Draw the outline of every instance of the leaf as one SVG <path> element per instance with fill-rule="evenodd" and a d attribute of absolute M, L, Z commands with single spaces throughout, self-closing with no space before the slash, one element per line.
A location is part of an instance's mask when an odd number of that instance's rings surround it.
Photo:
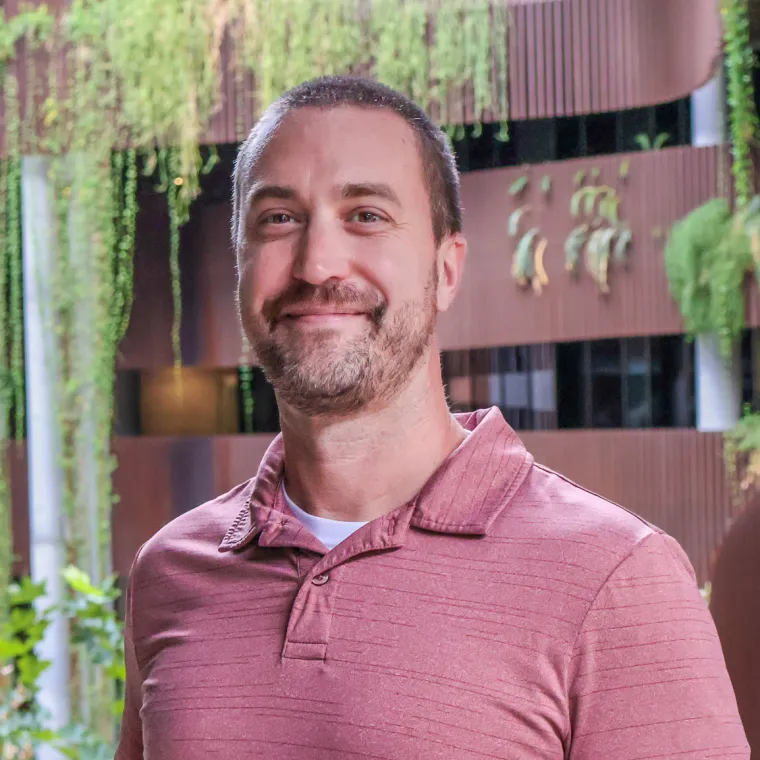
<path fill-rule="evenodd" d="M 652 147 L 656 151 L 660 150 L 668 143 L 670 139 L 670 135 L 667 133 L 661 133 L 656 137 Z"/>
<path fill-rule="evenodd" d="M 515 196 L 523 192 L 526 187 L 528 183 L 528 176 L 523 176 L 513 182 L 508 191 L 510 196 Z"/>
<path fill-rule="evenodd" d="M 576 172 L 574 179 L 574 186 L 580 188 L 585 180 L 585 170 L 581 169 Z"/>
<path fill-rule="evenodd" d="M 541 189 L 544 194 L 548 194 L 551 190 L 552 186 L 552 181 L 550 175 L 543 175 L 541 182 Z"/>
<path fill-rule="evenodd" d="M 548 241 L 546 238 L 542 238 L 536 248 L 534 259 L 534 264 L 535 278 L 540 286 L 546 286 L 550 282 L 544 266 L 544 256 L 548 246 Z"/>
<path fill-rule="evenodd" d="M 209 156 L 201 170 L 201 174 L 207 175 L 211 172 L 220 161 L 221 160 L 219 156 L 218 151 L 215 145 L 211 145 L 209 149 Z"/>
<path fill-rule="evenodd" d="M 532 245 L 535 238 L 539 232 L 539 228 L 533 228 L 524 235 L 519 242 L 517 249 L 514 255 L 512 273 L 514 278 L 522 285 L 527 284 L 527 281 L 532 278 L 533 274 L 532 267 L 533 260 L 532 255 Z"/>
<path fill-rule="evenodd" d="M 31 604 L 46 594 L 46 585 L 44 581 L 34 583 L 29 576 L 25 576 L 22 580 L 20 584 L 12 584 L 10 587 L 10 603 L 15 606 Z"/>
<path fill-rule="evenodd" d="M 618 210 L 621 200 L 616 194 L 607 192 L 600 203 L 600 215 L 605 219 L 613 226 L 617 226 L 619 222 L 619 217 Z"/>
<path fill-rule="evenodd" d="M 529 206 L 522 206 L 516 210 L 510 215 L 508 223 L 508 233 L 510 237 L 516 237 L 518 233 L 520 221 L 523 215 L 529 208 Z"/>
<path fill-rule="evenodd" d="M 629 175 L 631 162 L 630 159 L 624 159 L 621 163 L 619 170 L 619 177 L 622 179 L 627 179 Z"/>
<path fill-rule="evenodd" d="M 13 659 L 25 653 L 26 649 L 24 645 L 18 641 L 0 638 L 0 661 L 4 661 Z"/>
<path fill-rule="evenodd" d="M 483 126 L 480 121 L 473 126 L 471 134 L 471 139 L 478 139 L 482 136 L 483 132 Z"/>
<path fill-rule="evenodd" d="M 504 143 L 509 141 L 509 131 L 507 123 L 503 122 L 500 125 L 499 130 L 494 136 L 494 140 Z"/>
<path fill-rule="evenodd" d="M 585 194 L 586 194 L 587 188 L 582 188 L 576 191 L 571 198 L 570 208 L 570 212 L 573 217 L 576 218 L 580 215 L 580 208 L 581 202 Z"/>
<path fill-rule="evenodd" d="M 585 198 L 584 208 L 584 212 L 586 216 L 591 216 L 593 215 L 597 197 L 599 194 L 597 190 L 591 188 L 587 188 L 587 192 Z"/>
<path fill-rule="evenodd" d="M 581 250 L 586 241 L 589 228 L 585 223 L 573 229 L 567 239 L 565 245 L 565 266 L 566 270 L 571 272 L 575 271 L 580 255 Z"/>
<path fill-rule="evenodd" d="M 650 140 L 648 135 L 644 134 L 637 134 L 634 139 L 636 143 L 642 151 L 648 151 L 652 149 L 652 144 Z"/>
<path fill-rule="evenodd" d="M 591 175 L 593 179 L 597 179 L 600 175 L 600 171 L 598 167 L 594 167 L 591 172 Z"/>
<path fill-rule="evenodd" d="M 64 579 L 73 590 L 81 594 L 88 596 L 92 596 L 100 598 L 102 595 L 100 589 L 92 585 L 89 577 L 85 572 L 74 566 L 68 566 L 62 573 Z"/>
<path fill-rule="evenodd" d="M 619 231 L 613 252 L 613 257 L 616 261 L 621 262 L 625 260 L 628 246 L 630 245 L 632 238 L 632 232 L 629 227 L 625 227 Z"/>

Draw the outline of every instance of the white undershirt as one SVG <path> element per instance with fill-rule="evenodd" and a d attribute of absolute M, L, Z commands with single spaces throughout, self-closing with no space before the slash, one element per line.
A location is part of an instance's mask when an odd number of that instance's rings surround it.
<path fill-rule="evenodd" d="M 327 549 L 331 550 L 356 531 L 367 523 L 363 522 L 353 522 L 330 519 L 311 515 L 296 505 L 288 495 L 283 484 L 283 495 L 288 506 L 295 516 Z"/>

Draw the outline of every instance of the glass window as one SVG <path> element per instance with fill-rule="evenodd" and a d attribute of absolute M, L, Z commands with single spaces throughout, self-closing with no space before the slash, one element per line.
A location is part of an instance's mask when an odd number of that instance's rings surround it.
<path fill-rule="evenodd" d="M 651 386 L 651 369 L 649 343 L 648 338 L 631 338 L 624 342 L 626 356 L 625 401 L 625 427 L 642 428 L 651 427 L 652 421 Z"/>
<path fill-rule="evenodd" d="M 621 348 L 620 341 L 616 340 L 593 341 L 590 346 L 591 402 L 591 427 L 610 428 L 618 428 L 623 426 L 622 403 L 622 381 Z"/>

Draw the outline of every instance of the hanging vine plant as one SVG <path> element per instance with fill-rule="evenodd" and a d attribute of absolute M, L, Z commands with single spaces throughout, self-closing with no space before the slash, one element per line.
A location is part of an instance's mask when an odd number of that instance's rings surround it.
<path fill-rule="evenodd" d="M 753 151 L 758 135 L 758 120 L 753 83 L 755 57 L 750 40 L 748 0 L 723 0 L 721 10 L 724 27 L 724 42 L 729 112 L 734 197 L 713 199 L 693 211 L 673 227 L 665 252 L 665 262 L 671 292 L 678 305 L 690 336 L 717 332 L 723 356 L 729 358 L 744 326 L 744 285 L 746 276 L 760 266 L 760 237 L 758 233 L 758 213 L 760 205 L 755 198 L 756 190 Z"/>
<path fill-rule="evenodd" d="M 133 296 L 133 258 L 139 177 L 141 170 L 165 195 L 169 207 L 170 239 L 167 261 L 171 274 L 174 321 L 170 339 L 177 364 L 180 360 L 180 231 L 200 190 L 200 175 L 212 170 L 219 156 L 201 147 L 211 119 L 223 105 L 222 70 L 226 65 L 237 84 L 238 114 L 244 112 L 243 83 L 252 78 L 256 85 L 253 110 L 260 111 L 287 88 L 316 75 L 335 73 L 370 74 L 413 97 L 442 124 L 457 125 L 464 115 L 456 90 L 469 82 L 476 118 L 501 122 L 500 138 L 507 137 L 507 17 L 505 4 L 482 0 L 381 0 L 298 0 L 73 0 L 56 14 L 40 4 L 7 18 L 0 9 L 0 76 L 3 86 L 5 123 L 0 126 L 0 456 L 0 596 L 7 587 L 11 560 L 10 493 L 5 449 L 12 432 L 24 436 L 24 400 L 21 196 L 22 155 L 44 155 L 53 207 L 54 258 L 48 273 L 53 293 L 47 316 L 56 346 L 55 362 L 61 467 L 68 531 L 68 559 L 100 583 L 110 570 L 113 457 L 111 451 L 115 362 L 118 346 L 127 329 Z M 114 726 L 97 691 L 110 688 L 83 648 L 76 653 L 74 706 L 84 705 L 81 720 L 107 737 Z M 236 139 L 244 139 L 243 120 L 238 118 Z M 243 371 L 243 385 L 250 386 L 250 371 Z M 0 622 L 7 608 L 0 597 Z"/>

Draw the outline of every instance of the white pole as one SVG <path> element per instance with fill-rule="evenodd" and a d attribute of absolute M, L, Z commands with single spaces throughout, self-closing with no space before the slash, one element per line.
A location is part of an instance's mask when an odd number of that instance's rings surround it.
<path fill-rule="evenodd" d="M 735 345 L 731 357 L 726 361 L 719 352 L 717 335 L 698 336 L 696 341 L 695 360 L 696 419 L 698 429 L 707 432 L 723 432 L 733 427 L 739 419 L 741 408 L 741 366 L 739 345 Z M 692 144 L 697 147 L 722 145 L 726 139 L 726 107 L 723 68 L 721 64 L 718 74 L 704 86 L 691 95 L 691 109 Z"/>
<path fill-rule="evenodd" d="M 28 420 L 27 440 L 31 570 L 33 581 L 46 583 L 47 595 L 40 601 L 43 607 L 60 603 L 65 595 L 61 574 L 65 561 L 63 484 L 59 457 L 58 422 L 56 415 L 56 355 L 52 308 L 53 300 L 50 276 L 55 258 L 55 217 L 49 173 L 51 160 L 41 156 L 24 156 L 22 160 L 22 218 L 26 377 Z M 53 729 L 65 725 L 70 717 L 69 692 L 70 669 L 67 624 L 59 613 L 54 617 L 38 650 L 39 657 L 51 663 L 40 679 L 39 703 L 50 715 Z M 57 760 L 62 755 L 45 746 L 38 755 L 40 760 Z"/>

